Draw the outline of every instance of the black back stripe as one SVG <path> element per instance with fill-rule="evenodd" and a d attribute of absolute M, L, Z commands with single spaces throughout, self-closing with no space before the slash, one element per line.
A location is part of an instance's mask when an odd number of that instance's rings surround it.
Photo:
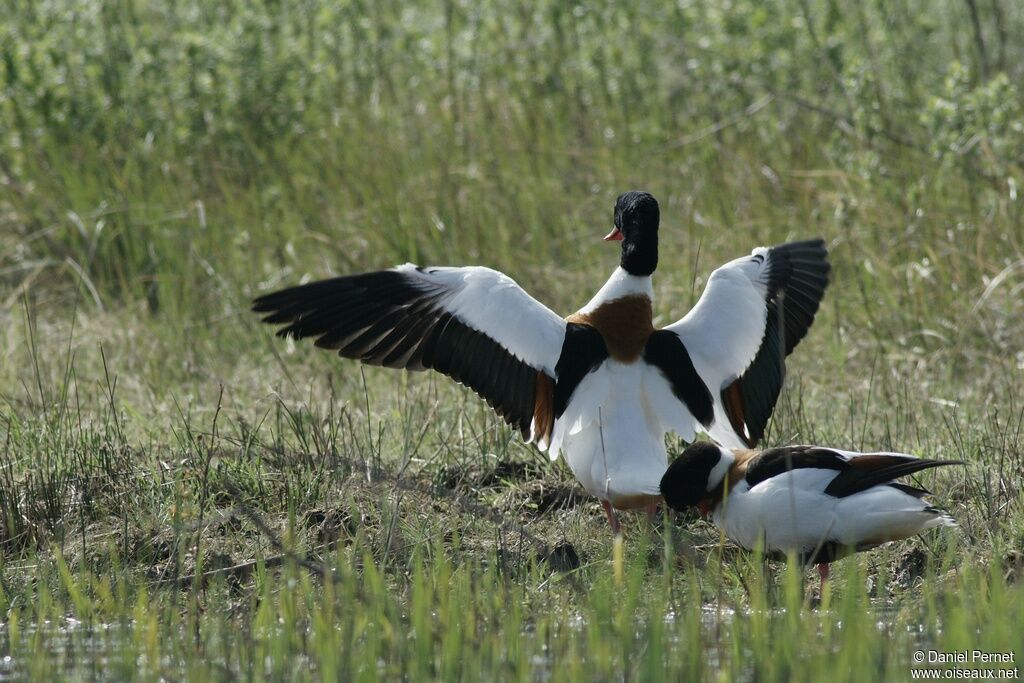
<path fill-rule="evenodd" d="M 557 380 L 554 390 L 554 415 L 557 420 L 564 413 L 575 390 L 585 376 L 596 369 L 610 356 L 602 335 L 593 326 L 577 323 L 567 323 L 564 341 L 556 367 Z"/>
<path fill-rule="evenodd" d="M 795 469 L 807 468 L 843 470 L 849 467 L 848 461 L 839 453 L 829 449 L 812 446 L 788 446 L 764 450 L 748 462 L 744 481 L 752 488 L 762 482 Z"/>
<path fill-rule="evenodd" d="M 340 355 L 367 363 L 411 370 L 435 369 L 469 387 L 486 400 L 502 418 L 528 438 L 532 418 L 538 370 L 512 354 L 484 332 L 472 328 L 439 304 L 440 293 L 394 269 L 320 281 L 271 293 L 255 300 L 253 310 L 265 314 L 262 321 L 285 326 L 277 334 L 297 339 L 313 338 L 317 346 L 337 350 Z"/>
<path fill-rule="evenodd" d="M 669 383 L 673 393 L 702 425 L 709 427 L 714 421 L 714 407 L 712 395 L 707 386 L 696 371 L 688 351 L 679 336 L 671 330 L 658 330 L 651 334 L 647 341 L 644 351 L 644 361 L 653 366 L 658 368 Z"/>
<path fill-rule="evenodd" d="M 752 488 L 769 479 L 797 469 L 830 469 L 838 472 L 823 491 L 826 495 L 843 498 L 865 491 L 877 485 L 889 485 L 916 497 L 927 494 L 925 490 L 903 484 L 895 483 L 895 479 L 927 469 L 964 463 L 957 461 L 920 459 L 913 456 L 887 453 L 869 453 L 850 459 L 833 450 L 814 446 L 787 446 L 764 450 L 748 462 L 744 481 Z"/>

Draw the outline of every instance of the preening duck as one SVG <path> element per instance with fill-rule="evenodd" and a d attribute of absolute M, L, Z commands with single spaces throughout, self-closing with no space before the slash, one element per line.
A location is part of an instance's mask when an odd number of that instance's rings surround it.
<path fill-rule="evenodd" d="M 659 205 L 652 195 L 637 191 L 621 194 L 614 207 L 614 228 L 604 239 L 621 242 L 621 263 L 598 293 L 578 312 L 564 319 L 530 296 L 509 277 L 486 267 L 423 267 L 407 264 L 386 270 L 317 281 L 258 297 L 253 308 L 268 324 L 283 325 L 277 335 L 314 339 L 317 346 L 369 364 L 412 370 L 434 369 L 471 388 L 492 406 L 501 417 L 554 460 L 561 452 L 580 483 L 601 501 L 613 529 L 619 531 L 614 509 L 652 507 L 660 498 L 659 484 L 666 467 L 665 432 L 674 431 L 689 442 L 701 431 L 723 444 L 753 447 L 761 438 L 782 386 L 785 358 L 808 332 L 828 283 L 827 251 L 821 239 L 760 248 L 715 270 L 697 304 L 685 317 L 659 331 L 652 326 L 652 275 L 658 264 Z"/>
<path fill-rule="evenodd" d="M 694 507 L 705 517 L 709 515 L 733 542 L 750 551 L 760 543 L 766 554 L 783 557 L 794 552 L 804 564 L 816 564 L 823 583 L 828 577 L 829 563 L 848 554 L 906 538 L 938 526 L 956 526 L 951 516 L 921 500 L 929 491 L 895 480 L 926 469 L 964 463 L 957 461 L 920 459 L 912 455 L 886 452 L 860 453 L 814 446 L 788 446 L 760 451 L 726 448 L 704 442 L 692 444 L 670 464 L 660 483 L 666 505 L 678 511 Z"/>

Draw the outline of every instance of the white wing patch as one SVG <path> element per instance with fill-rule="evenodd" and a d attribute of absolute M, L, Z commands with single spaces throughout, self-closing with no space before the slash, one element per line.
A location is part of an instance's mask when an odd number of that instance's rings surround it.
<path fill-rule="evenodd" d="M 486 334 L 526 363 L 543 371 L 553 379 L 565 334 L 565 320 L 525 292 L 513 279 L 504 274 L 486 267 L 437 267 L 418 269 L 414 264 L 405 264 L 395 269 L 427 288 L 436 291 L 439 304 L 469 326 Z"/>
<path fill-rule="evenodd" d="M 716 395 L 723 384 L 741 375 L 753 360 L 762 342 L 766 320 L 766 288 L 760 277 L 764 262 L 751 257 L 745 257 L 728 263 L 713 272 L 699 301 L 681 320 L 665 328 L 676 332 L 684 343 L 699 374 L 709 382 L 709 389 Z M 754 251 L 755 255 L 766 250 L 760 248 Z"/>

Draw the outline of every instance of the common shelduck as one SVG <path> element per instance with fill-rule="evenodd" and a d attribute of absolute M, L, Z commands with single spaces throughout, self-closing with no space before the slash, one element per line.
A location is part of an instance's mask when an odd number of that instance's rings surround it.
<path fill-rule="evenodd" d="M 508 276 L 486 267 L 421 267 L 410 263 L 387 270 L 321 280 L 261 296 L 253 304 L 266 323 L 284 325 L 277 335 L 315 339 L 315 345 L 370 364 L 410 370 L 434 369 L 473 389 L 505 420 L 554 460 L 561 451 L 581 485 L 600 499 L 615 532 L 619 527 L 613 508 L 652 508 L 660 498 L 659 483 L 668 463 L 663 435 L 670 430 L 690 442 L 700 430 L 725 445 L 753 447 L 760 440 L 783 383 L 784 359 L 807 333 L 828 283 L 829 264 L 822 239 L 762 247 L 713 271 L 700 300 L 685 317 L 660 331 L 652 326 L 652 275 L 658 263 L 659 205 L 649 193 L 634 191 L 619 196 L 614 209 L 614 228 L 604 239 L 622 242 L 620 265 L 586 306 L 564 319 L 531 297 Z"/>
<path fill-rule="evenodd" d="M 748 551 L 760 546 L 767 555 L 782 557 L 794 552 L 803 564 L 816 564 L 823 583 L 827 579 L 830 562 L 850 554 L 909 537 L 936 526 L 956 526 L 951 516 L 921 500 L 929 491 L 895 480 L 925 469 L 957 464 L 961 461 L 919 459 L 912 455 L 887 452 L 861 453 L 814 446 L 789 446 L 762 450 L 731 449 L 700 441 L 689 446 L 670 464 L 660 483 L 666 505 L 678 511 L 694 506 L 703 517 L 710 515 L 715 524 L 734 542 Z"/>

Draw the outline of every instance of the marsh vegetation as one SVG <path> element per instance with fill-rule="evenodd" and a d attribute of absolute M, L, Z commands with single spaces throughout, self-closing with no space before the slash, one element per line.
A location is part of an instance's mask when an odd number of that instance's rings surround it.
<path fill-rule="evenodd" d="M 1002 0 L 846 4 L 827 0 L 700 2 L 254 2 L 4 2 L 0 18 L 0 639 L 1 674 L 32 678 L 418 680 L 906 680 L 918 649 L 1023 651 L 1024 308 L 1024 43 L 1024 4 Z M 618 254 L 602 240 L 617 193 L 642 186 L 662 200 L 661 263 L 656 278 L 656 324 L 672 321 L 693 304 L 712 268 L 759 245 L 821 234 L 829 243 L 834 278 L 816 322 L 796 353 L 766 442 L 893 450 L 968 462 L 919 477 L 961 526 L 839 562 L 824 596 L 801 570 L 743 555 L 697 518 L 627 519 L 626 543 L 616 550 L 598 504 L 577 488 L 564 466 L 524 445 L 480 400 L 444 378 L 367 368 L 274 337 L 248 310 L 253 296 L 303 280 L 412 262 L 442 265 L 483 264 L 505 271 L 559 313 L 575 311 L 606 278 Z"/>

